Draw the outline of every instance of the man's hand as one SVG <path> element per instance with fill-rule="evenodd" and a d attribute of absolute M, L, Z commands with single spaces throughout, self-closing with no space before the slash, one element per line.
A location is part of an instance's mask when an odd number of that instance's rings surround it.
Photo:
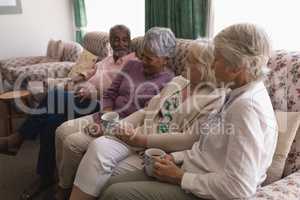
<path fill-rule="evenodd" d="M 153 170 L 154 177 L 163 182 L 167 182 L 173 184 L 181 185 L 182 178 L 184 173 L 184 171 L 175 165 L 175 163 L 171 160 L 174 160 L 172 156 L 170 155 L 166 157 L 166 159 L 157 158 L 153 158 L 155 159 Z"/>
<path fill-rule="evenodd" d="M 72 76 L 72 80 L 74 84 L 79 83 L 85 80 L 85 79 L 84 75 L 80 74 L 78 75 L 77 75 L 73 77 Z"/>
<path fill-rule="evenodd" d="M 92 124 L 88 124 L 84 129 L 85 134 L 86 134 L 92 137 L 99 137 L 103 135 L 103 131 L 101 125 L 100 125 L 96 123 L 90 123 Z"/>
<path fill-rule="evenodd" d="M 75 97 L 76 97 L 80 98 L 80 102 L 82 102 L 87 99 L 91 99 L 91 94 L 90 90 L 86 87 L 82 87 L 76 92 L 75 93 Z"/>
<path fill-rule="evenodd" d="M 146 136 L 139 134 L 137 134 L 135 129 L 129 125 L 127 124 L 120 124 L 120 127 L 119 127 L 117 132 L 115 136 L 124 142 L 130 145 L 134 146 L 145 147 L 147 142 Z"/>
<path fill-rule="evenodd" d="M 103 108 L 102 112 L 104 113 L 108 112 L 112 112 L 113 110 L 113 108 L 111 107 L 105 107 L 107 108 Z"/>
<path fill-rule="evenodd" d="M 175 163 L 175 161 L 172 155 L 168 154 L 166 154 L 164 158 L 165 159 L 170 161 L 174 163 Z"/>

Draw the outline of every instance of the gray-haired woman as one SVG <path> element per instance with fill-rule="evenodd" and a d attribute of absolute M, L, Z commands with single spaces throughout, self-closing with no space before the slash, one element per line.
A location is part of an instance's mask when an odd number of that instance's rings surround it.
<path fill-rule="evenodd" d="M 176 199 L 195 200 L 200 198 L 221 200 L 228 199 L 247 199 L 255 194 L 256 190 L 266 177 L 266 171 L 271 163 L 276 144 L 277 132 L 276 120 L 270 99 L 262 80 L 271 49 L 267 36 L 263 30 L 252 24 L 237 24 L 229 27 L 217 34 L 214 40 L 215 48 L 215 61 L 213 65 L 217 81 L 222 81 L 232 89 L 220 113 L 211 118 L 205 123 L 201 124 L 201 129 L 195 133 L 198 137 L 198 141 L 194 143 L 190 150 L 172 153 L 164 159 L 156 159 L 153 172 L 157 180 L 149 178 L 141 172 L 129 173 L 111 178 L 109 186 L 102 195 L 101 200 L 127 200 L 131 199 L 140 200 L 159 200 Z M 182 164 L 180 168 L 175 164 Z M 213 129 L 210 127 L 218 127 Z"/>
<path fill-rule="evenodd" d="M 174 58 L 176 43 L 176 39 L 172 31 L 166 28 L 151 28 L 145 35 L 143 42 L 143 55 L 142 60 L 131 60 L 125 65 L 112 82 L 111 86 L 103 92 L 101 102 L 102 112 L 113 111 L 118 112 L 120 118 L 124 118 L 136 111 L 143 108 L 152 97 L 160 92 L 161 89 L 174 77 L 174 73 L 169 70 L 169 59 Z M 67 194 L 72 187 L 74 178 L 78 165 L 90 142 L 96 138 L 102 135 L 101 130 L 91 136 L 85 133 L 84 128 L 87 124 L 91 124 L 95 120 L 94 116 L 90 115 L 79 119 L 71 120 L 61 125 L 56 131 L 56 159 L 59 175 L 59 185 L 61 189 L 58 194 Z M 126 41 L 118 40 L 121 45 Z M 98 122 L 99 115 L 96 115 L 96 122 Z M 57 195 L 58 198 L 65 195 Z"/>
<path fill-rule="evenodd" d="M 214 77 L 210 66 L 213 60 L 213 51 L 212 44 L 205 40 L 199 40 L 192 43 L 189 48 L 186 65 L 186 73 L 188 80 L 180 76 L 176 77 L 164 88 L 160 94 L 152 98 L 146 108 L 138 111 L 129 116 L 121 122 L 127 125 L 116 135 L 118 139 L 105 136 L 99 138 L 92 142 L 87 152 L 83 158 L 77 172 L 71 197 L 72 200 L 79 199 L 95 199 L 101 192 L 104 186 L 111 175 L 122 174 L 142 168 L 142 161 L 139 154 L 147 148 L 157 147 L 169 152 L 177 151 L 190 148 L 197 139 L 190 131 L 197 120 L 203 119 L 211 112 L 216 111 L 222 106 L 224 99 L 224 93 L 219 93 L 214 87 Z"/>

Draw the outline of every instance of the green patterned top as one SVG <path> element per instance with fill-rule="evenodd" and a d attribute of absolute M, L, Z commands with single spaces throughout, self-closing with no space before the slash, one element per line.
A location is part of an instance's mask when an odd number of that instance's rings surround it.
<path fill-rule="evenodd" d="M 159 120 L 157 129 L 158 133 L 165 133 L 169 132 L 171 124 L 174 118 L 173 116 L 176 110 L 179 106 L 182 101 L 182 97 L 180 92 L 178 91 L 166 99 L 160 111 L 160 118 Z"/>

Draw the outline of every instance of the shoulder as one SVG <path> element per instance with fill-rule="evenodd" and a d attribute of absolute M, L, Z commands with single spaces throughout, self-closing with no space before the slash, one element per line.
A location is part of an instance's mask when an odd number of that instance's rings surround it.
<path fill-rule="evenodd" d="M 113 61 L 113 56 L 112 55 L 108 55 L 108 56 L 104 58 L 100 61 L 95 64 L 101 64 L 99 65 L 106 63 L 112 63 Z"/>
<path fill-rule="evenodd" d="M 242 123 L 255 122 L 253 121 L 259 122 L 256 126 L 259 124 L 263 123 L 271 119 L 276 121 L 273 108 L 271 102 L 265 101 L 262 100 L 264 99 L 248 98 L 237 98 L 227 110 L 228 114 L 232 120 L 238 123 Z"/>
<path fill-rule="evenodd" d="M 188 80 L 182 76 L 180 74 L 179 76 L 175 76 L 174 79 L 173 77 L 170 83 L 171 84 L 179 84 L 185 86 L 189 84 L 189 80 Z"/>
<path fill-rule="evenodd" d="M 96 68 L 100 67 L 104 67 L 102 66 L 106 65 L 110 63 L 113 63 L 113 57 L 114 56 L 110 55 L 106 57 L 95 64 Z"/>
<path fill-rule="evenodd" d="M 168 82 L 165 87 L 164 90 L 170 90 L 179 91 L 186 87 L 189 83 L 189 80 L 188 80 L 181 76 L 176 76 L 172 78 L 171 81 Z"/>
<path fill-rule="evenodd" d="M 123 70 L 124 71 L 128 71 L 135 70 L 141 68 L 143 68 L 143 63 L 139 60 L 128 60 L 128 62 L 124 65 Z"/>
<path fill-rule="evenodd" d="M 128 62 L 133 61 L 138 61 L 139 60 L 136 56 L 134 52 L 132 53 L 131 53 L 127 55 L 126 54 L 123 58 L 122 56 L 123 65 L 126 65 Z"/>
<path fill-rule="evenodd" d="M 166 82 L 170 82 L 174 77 L 175 76 L 174 72 L 168 69 L 163 72 L 161 74 L 162 79 L 166 81 Z"/>
<path fill-rule="evenodd" d="M 135 53 L 136 52 L 133 52 L 125 56 L 125 59 L 129 61 L 130 60 L 139 60 Z"/>

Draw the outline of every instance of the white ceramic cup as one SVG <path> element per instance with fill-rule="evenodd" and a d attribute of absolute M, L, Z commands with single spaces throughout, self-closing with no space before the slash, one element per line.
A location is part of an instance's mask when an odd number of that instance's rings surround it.
<path fill-rule="evenodd" d="M 163 150 L 156 148 L 149 148 L 151 149 L 147 149 L 144 154 L 144 159 L 145 171 L 148 176 L 153 176 L 153 166 L 155 162 L 154 157 L 157 157 L 164 158 L 166 154 Z"/>
<path fill-rule="evenodd" d="M 106 112 L 108 113 L 104 113 L 101 117 L 101 123 L 104 136 L 105 135 L 111 135 L 113 134 L 113 130 L 119 125 L 119 114 L 116 112 Z"/>

